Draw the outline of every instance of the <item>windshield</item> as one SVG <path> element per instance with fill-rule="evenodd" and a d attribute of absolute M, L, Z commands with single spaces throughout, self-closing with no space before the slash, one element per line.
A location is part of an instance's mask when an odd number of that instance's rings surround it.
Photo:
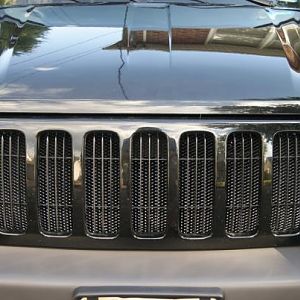
<path fill-rule="evenodd" d="M 253 6 L 257 5 L 277 7 L 281 7 L 300 8 L 300 0 L 0 0 L 0 6 L 6 7 L 9 6 L 39 5 L 60 5 L 76 3 L 77 4 L 105 4 L 109 3 L 113 4 L 118 3 L 141 2 L 162 3 L 185 4 L 189 5 L 228 6 Z"/>

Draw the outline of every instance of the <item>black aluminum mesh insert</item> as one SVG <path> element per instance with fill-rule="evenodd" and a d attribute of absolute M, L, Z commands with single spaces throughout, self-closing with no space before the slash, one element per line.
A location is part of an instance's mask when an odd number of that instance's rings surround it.
<path fill-rule="evenodd" d="M 40 228 L 43 233 L 48 235 L 61 236 L 70 235 L 72 231 L 72 141 L 69 133 L 62 131 L 44 131 L 39 134 L 38 139 L 38 204 Z"/>
<path fill-rule="evenodd" d="M 180 138 L 180 148 L 179 152 L 180 174 L 179 176 L 180 184 L 179 230 L 182 237 L 187 238 L 202 238 L 210 236 L 212 232 L 213 209 L 215 182 L 215 147 L 214 134 L 207 132 L 185 132 Z"/>
<path fill-rule="evenodd" d="M 139 131 L 133 134 L 131 142 L 131 187 L 132 209 L 132 229 L 136 237 L 145 238 L 156 238 L 163 237 L 165 233 L 167 225 L 168 180 L 168 141 L 166 135 L 159 131 Z"/>
<path fill-rule="evenodd" d="M 262 153 L 261 137 L 258 133 L 252 132 L 236 132 L 228 135 L 227 146 L 227 188 L 226 211 L 226 231 L 229 236 L 251 236 L 257 233 L 259 222 L 259 212 L 261 181 L 261 157 Z"/>
<path fill-rule="evenodd" d="M 25 138 L 24 134 L 18 131 L 2 130 L 0 132 L 0 180 L 0 232 L 8 234 L 21 234 L 26 232 L 27 228 L 27 214 L 26 191 L 26 153 Z"/>
<path fill-rule="evenodd" d="M 99 237 L 115 237 L 119 234 L 120 218 L 120 154 L 119 139 L 117 133 L 105 131 L 94 131 L 87 134 L 85 138 L 84 158 L 85 166 L 85 214 L 86 230 L 89 235 Z"/>
<path fill-rule="evenodd" d="M 298 234 L 300 231 L 300 142 L 300 132 L 279 132 L 274 136 L 273 145 L 273 181 L 272 204 L 272 208 L 271 229 L 274 234 L 281 235 Z"/>

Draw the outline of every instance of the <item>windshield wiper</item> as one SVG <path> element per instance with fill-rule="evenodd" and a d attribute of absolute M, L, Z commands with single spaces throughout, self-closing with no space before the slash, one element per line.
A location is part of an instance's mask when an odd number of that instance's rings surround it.
<path fill-rule="evenodd" d="M 132 0 L 61 0 L 55 1 L 51 0 L 42 2 L 38 0 L 31 0 L 33 1 L 28 1 L 28 3 L 24 4 L 24 2 L 20 2 L 16 1 L 11 3 L 9 1 L 5 4 L 0 5 L 0 9 L 5 8 L 26 7 L 30 7 L 29 9 L 37 7 L 48 6 L 63 6 L 72 5 L 76 4 L 81 6 L 94 5 L 116 5 L 121 4 L 123 5 L 132 2 Z"/>
<path fill-rule="evenodd" d="M 209 6 L 220 7 L 243 7 L 247 6 L 247 2 L 249 6 L 256 6 L 273 7 L 277 4 L 277 0 L 254 0 L 234 1 L 236 0 L 226 2 L 226 0 L 225 1 L 219 0 L 131 0 L 128 2 L 135 3 L 164 3 L 180 5 L 188 5 L 186 6 L 193 5 Z M 73 0 L 76 1 L 83 1 L 81 0 Z"/>
<path fill-rule="evenodd" d="M 86 4 L 90 5 L 94 4 L 96 5 L 103 4 L 107 5 L 112 4 L 126 4 L 131 2 L 131 0 L 123 0 L 125 1 L 119 0 L 69 0 L 69 2 L 73 2 L 79 4 Z"/>
<path fill-rule="evenodd" d="M 123 0 L 125 1 L 119 0 L 70 0 L 70 1 L 81 4 L 101 4 L 114 3 L 112 4 L 119 3 L 128 3 L 132 1 L 130 0 Z"/>
<path fill-rule="evenodd" d="M 269 7 L 273 7 L 277 5 L 277 1 L 275 0 L 247 0 L 250 2 L 261 5 Z"/>

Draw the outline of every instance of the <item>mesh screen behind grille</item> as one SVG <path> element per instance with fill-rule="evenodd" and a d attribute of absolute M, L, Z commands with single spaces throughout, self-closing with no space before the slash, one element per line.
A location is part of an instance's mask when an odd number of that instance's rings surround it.
<path fill-rule="evenodd" d="M 89 235 L 101 237 L 115 237 L 119 234 L 120 212 L 120 201 L 119 197 L 120 181 L 119 169 L 120 167 L 120 158 L 119 139 L 116 133 L 112 132 L 103 132 L 95 131 L 87 134 L 85 140 L 85 154 L 84 158 L 85 166 L 85 212 L 86 228 Z"/>
<path fill-rule="evenodd" d="M 211 236 L 212 231 L 213 209 L 215 178 L 215 148 L 214 135 L 207 132 L 187 132 L 182 135 L 180 139 L 180 148 L 179 152 L 180 168 L 180 173 L 179 177 L 180 183 L 180 204 L 179 211 L 180 215 L 179 226 L 181 236 L 187 238 L 198 238 Z"/>
<path fill-rule="evenodd" d="M 26 192 L 26 155 L 25 138 L 24 134 L 18 131 L 1 130 L 0 135 L 1 139 L 0 144 L 0 220 L 0 230 L 2 233 L 13 234 L 18 234 L 25 233 L 27 226 L 27 215 Z"/>
<path fill-rule="evenodd" d="M 150 238 L 163 237 L 165 233 L 167 224 L 168 181 L 168 141 L 166 135 L 158 131 L 138 131 L 132 136 L 131 147 L 131 186 L 132 208 L 132 227 L 134 234 L 138 237 Z"/>
<path fill-rule="evenodd" d="M 67 235 L 71 234 L 72 228 L 72 144 L 71 137 L 67 132 L 61 131 L 44 131 L 39 134 L 38 141 L 39 144 L 38 149 L 38 205 L 41 231 L 45 234 L 50 235 Z"/>
<path fill-rule="evenodd" d="M 227 188 L 226 211 L 226 231 L 228 235 L 235 236 L 250 236 L 256 234 L 259 222 L 259 206 L 260 200 L 261 178 L 261 138 L 258 133 L 250 132 L 236 132 L 228 135 L 227 148 Z"/>
<path fill-rule="evenodd" d="M 294 132 L 281 132 L 274 135 L 273 146 L 273 182 L 272 205 L 272 211 L 271 228 L 273 233 L 281 235 L 288 234 L 297 234 L 300 230 L 300 160 L 299 156 L 300 152 L 300 133 Z"/>

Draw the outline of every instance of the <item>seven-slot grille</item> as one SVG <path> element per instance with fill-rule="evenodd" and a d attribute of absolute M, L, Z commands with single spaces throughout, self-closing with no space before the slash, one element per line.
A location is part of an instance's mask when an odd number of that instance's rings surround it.
<path fill-rule="evenodd" d="M 120 212 L 120 198 L 119 200 L 120 180 L 119 172 L 120 168 L 120 152 L 118 135 L 116 133 L 107 131 L 94 131 L 87 134 L 85 138 L 84 155 L 85 169 L 85 211 L 86 229 L 89 235 L 97 237 L 115 237 L 119 234 Z"/>
<path fill-rule="evenodd" d="M 41 231 L 46 235 L 67 236 L 71 234 L 72 230 L 72 142 L 70 134 L 64 131 L 44 131 L 39 134 L 38 139 L 38 206 L 40 226 Z"/>
<path fill-rule="evenodd" d="M 260 200 L 261 178 L 261 158 L 262 154 L 261 137 L 258 133 L 252 132 L 234 132 L 229 135 L 227 141 L 227 187 L 226 210 L 226 231 L 229 236 L 251 236 L 257 233 L 259 222 L 259 208 Z"/>
<path fill-rule="evenodd" d="M 131 144 L 131 196 L 132 212 L 131 217 L 132 225 L 132 229 L 135 235 L 140 238 L 160 238 L 164 236 L 166 231 L 167 225 L 168 189 L 168 140 L 166 135 L 160 131 L 148 130 L 142 130 L 133 134 Z"/>
<path fill-rule="evenodd" d="M 272 207 L 272 213 L 271 228 L 273 233 L 277 235 L 294 234 L 299 234 L 300 228 L 300 157 L 299 159 L 300 151 L 300 132 L 281 132 L 274 135 L 273 146 L 273 182 Z"/>
<path fill-rule="evenodd" d="M 180 236 L 185 239 L 197 239 L 206 238 L 214 235 L 213 223 L 223 224 L 218 218 L 223 218 L 224 222 L 224 233 L 231 237 L 249 237 L 255 235 L 260 227 L 260 220 L 262 172 L 262 138 L 259 133 L 251 131 L 237 131 L 228 135 L 225 144 L 222 139 L 217 142 L 226 145 L 226 176 L 225 187 L 226 193 L 224 218 L 215 200 L 216 162 L 216 155 L 221 148 L 216 149 L 214 133 L 202 131 L 193 131 L 185 132 L 179 137 L 178 193 L 178 204 L 174 197 L 176 193 L 169 199 L 169 179 L 176 180 L 176 176 L 169 177 L 169 138 L 161 130 L 144 128 L 135 132 L 130 139 L 129 172 L 122 173 L 123 180 L 128 177 L 130 190 L 128 202 L 121 202 L 120 191 L 121 186 L 120 141 L 118 133 L 110 131 L 91 131 L 85 134 L 82 156 L 84 194 L 84 223 L 86 234 L 93 237 L 114 238 L 120 234 L 120 221 L 127 216 L 121 214 L 121 204 L 130 207 L 132 234 L 138 238 L 161 238 L 168 234 L 167 229 L 177 223 Z M 73 220 L 73 148 L 71 135 L 63 130 L 49 130 L 38 133 L 37 162 L 37 203 L 40 231 L 47 236 L 68 236 L 72 234 Z M 299 184 L 300 172 L 299 151 L 300 131 L 280 131 L 273 136 L 273 175 L 272 198 L 269 203 L 271 216 L 261 216 L 269 221 L 269 228 L 275 236 L 287 236 L 300 234 L 300 195 Z M 0 234 L 24 234 L 27 230 L 30 211 L 35 203 L 33 201 L 27 208 L 26 195 L 26 143 L 24 134 L 16 130 L 0 130 Z M 178 218 L 174 224 L 174 208 L 178 205 Z M 171 224 L 167 218 L 172 210 Z M 129 213 L 125 222 L 129 225 Z M 174 164 L 174 153 L 170 162 Z M 167 203 L 172 200 L 171 209 Z M 78 201 L 76 210 L 81 204 Z M 130 213 L 126 208 L 123 212 Z M 215 210 L 219 213 L 217 217 Z"/>
<path fill-rule="evenodd" d="M 1 141 L 0 142 L 0 221 L 0 232 L 8 234 L 20 234 L 25 233 L 27 226 L 27 216 L 26 191 L 26 159 L 25 138 L 24 134 L 18 131 L 2 130 L 1 129 L 0 134 Z"/>
<path fill-rule="evenodd" d="M 179 159 L 180 175 L 179 173 L 180 187 L 179 211 L 180 215 L 179 226 L 181 236 L 185 238 L 202 238 L 210 236 L 212 232 L 213 210 L 215 182 L 215 143 L 213 134 L 206 132 L 187 132 L 182 135 L 180 139 Z"/>

